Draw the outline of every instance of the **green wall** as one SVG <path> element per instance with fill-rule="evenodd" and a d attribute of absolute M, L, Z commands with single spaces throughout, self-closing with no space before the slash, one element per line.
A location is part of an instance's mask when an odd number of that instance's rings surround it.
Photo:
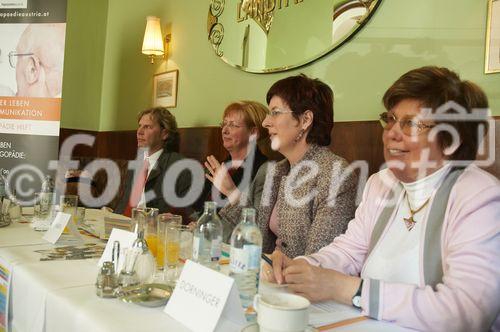
<path fill-rule="evenodd" d="M 68 28 L 63 99 L 62 127 L 105 131 L 134 129 L 136 125 L 135 113 L 151 105 L 153 73 L 179 68 L 178 106 L 172 109 L 181 127 L 215 125 L 219 122 L 224 106 L 236 99 L 252 99 L 265 102 L 265 93 L 274 81 L 287 76 L 301 73 L 320 78 L 331 85 L 335 94 L 335 121 L 375 120 L 382 109 L 380 98 L 391 83 L 407 70 L 425 65 L 446 66 L 457 71 L 464 78 L 478 83 L 488 94 L 493 115 L 500 115 L 500 74 L 484 75 L 484 50 L 487 1 L 455 0 L 383 1 L 378 10 L 367 25 L 347 44 L 310 65 L 288 72 L 272 74 L 250 74 L 231 67 L 216 57 L 207 40 L 207 17 L 209 1 L 149 0 L 140 4 L 132 0 L 69 0 L 68 15 Z M 167 25 L 172 34 L 171 53 L 168 60 L 151 66 L 140 52 L 147 14 L 160 16 L 163 27 Z M 101 19 L 107 6 L 106 19 L 99 25 L 88 24 L 95 18 Z M 91 50 L 85 50 L 90 46 L 96 46 Z"/>
<path fill-rule="evenodd" d="M 61 124 L 62 127 L 95 130 L 99 128 L 101 108 L 102 76 L 103 72 L 105 39 L 108 8 L 108 0 L 68 0 L 65 51 L 65 56 L 63 80 Z"/>

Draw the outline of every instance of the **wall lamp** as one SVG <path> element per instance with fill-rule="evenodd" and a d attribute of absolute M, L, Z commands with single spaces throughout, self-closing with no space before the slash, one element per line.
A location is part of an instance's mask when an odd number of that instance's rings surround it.
<path fill-rule="evenodd" d="M 153 64 L 155 57 L 160 57 L 166 59 L 168 55 L 169 44 L 171 40 L 171 34 L 167 34 L 163 40 L 161 29 L 160 18 L 153 16 L 149 16 L 145 19 L 147 20 L 143 43 L 142 48 L 142 53 L 146 55 L 150 58 L 151 64 Z"/>

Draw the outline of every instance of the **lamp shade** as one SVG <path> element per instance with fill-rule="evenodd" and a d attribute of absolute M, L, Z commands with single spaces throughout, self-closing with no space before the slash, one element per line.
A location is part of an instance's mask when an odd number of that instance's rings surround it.
<path fill-rule="evenodd" d="M 147 22 L 142 48 L 142 53 L 147 55 L 151 55 L 160 56 L 164 54 L 164 47 L 161 30 L 160 21 L 159 17 L 151 16 L 147 16 Z"/>

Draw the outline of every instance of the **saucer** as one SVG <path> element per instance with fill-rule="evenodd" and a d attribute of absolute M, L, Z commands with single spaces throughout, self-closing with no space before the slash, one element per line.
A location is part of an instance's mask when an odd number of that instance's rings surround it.
<path fill-rule="evenodd" d="M 145 284 L 143 285 L 135 286 L 119 289 L 116 293 L 118 299 L 124 302 L 137 304 L 142 306 L 151 307 L 156 307 L 165 305 L 168 301 L 172 293 L 172 288 L 166 285 L 160 284 Z"/>
<path fill-rule="evenodd" d="M 257 323 L 255 323 L 244 327 L 241 331 L 242 332 L 258 332 L 260 331 L 259 327 Z M 319 330 L 312 326 L 307 326 L 304 332 L 318 332 Z"/>

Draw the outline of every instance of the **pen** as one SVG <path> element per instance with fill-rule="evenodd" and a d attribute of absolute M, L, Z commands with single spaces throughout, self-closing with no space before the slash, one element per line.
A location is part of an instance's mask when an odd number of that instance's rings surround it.
<path fill-rule="evenodd" d="M 272 261 L 269 257 L 264 254 L 261 254 L 261 258 L 267 263 L 271 266 L 272 266 Z"/>

